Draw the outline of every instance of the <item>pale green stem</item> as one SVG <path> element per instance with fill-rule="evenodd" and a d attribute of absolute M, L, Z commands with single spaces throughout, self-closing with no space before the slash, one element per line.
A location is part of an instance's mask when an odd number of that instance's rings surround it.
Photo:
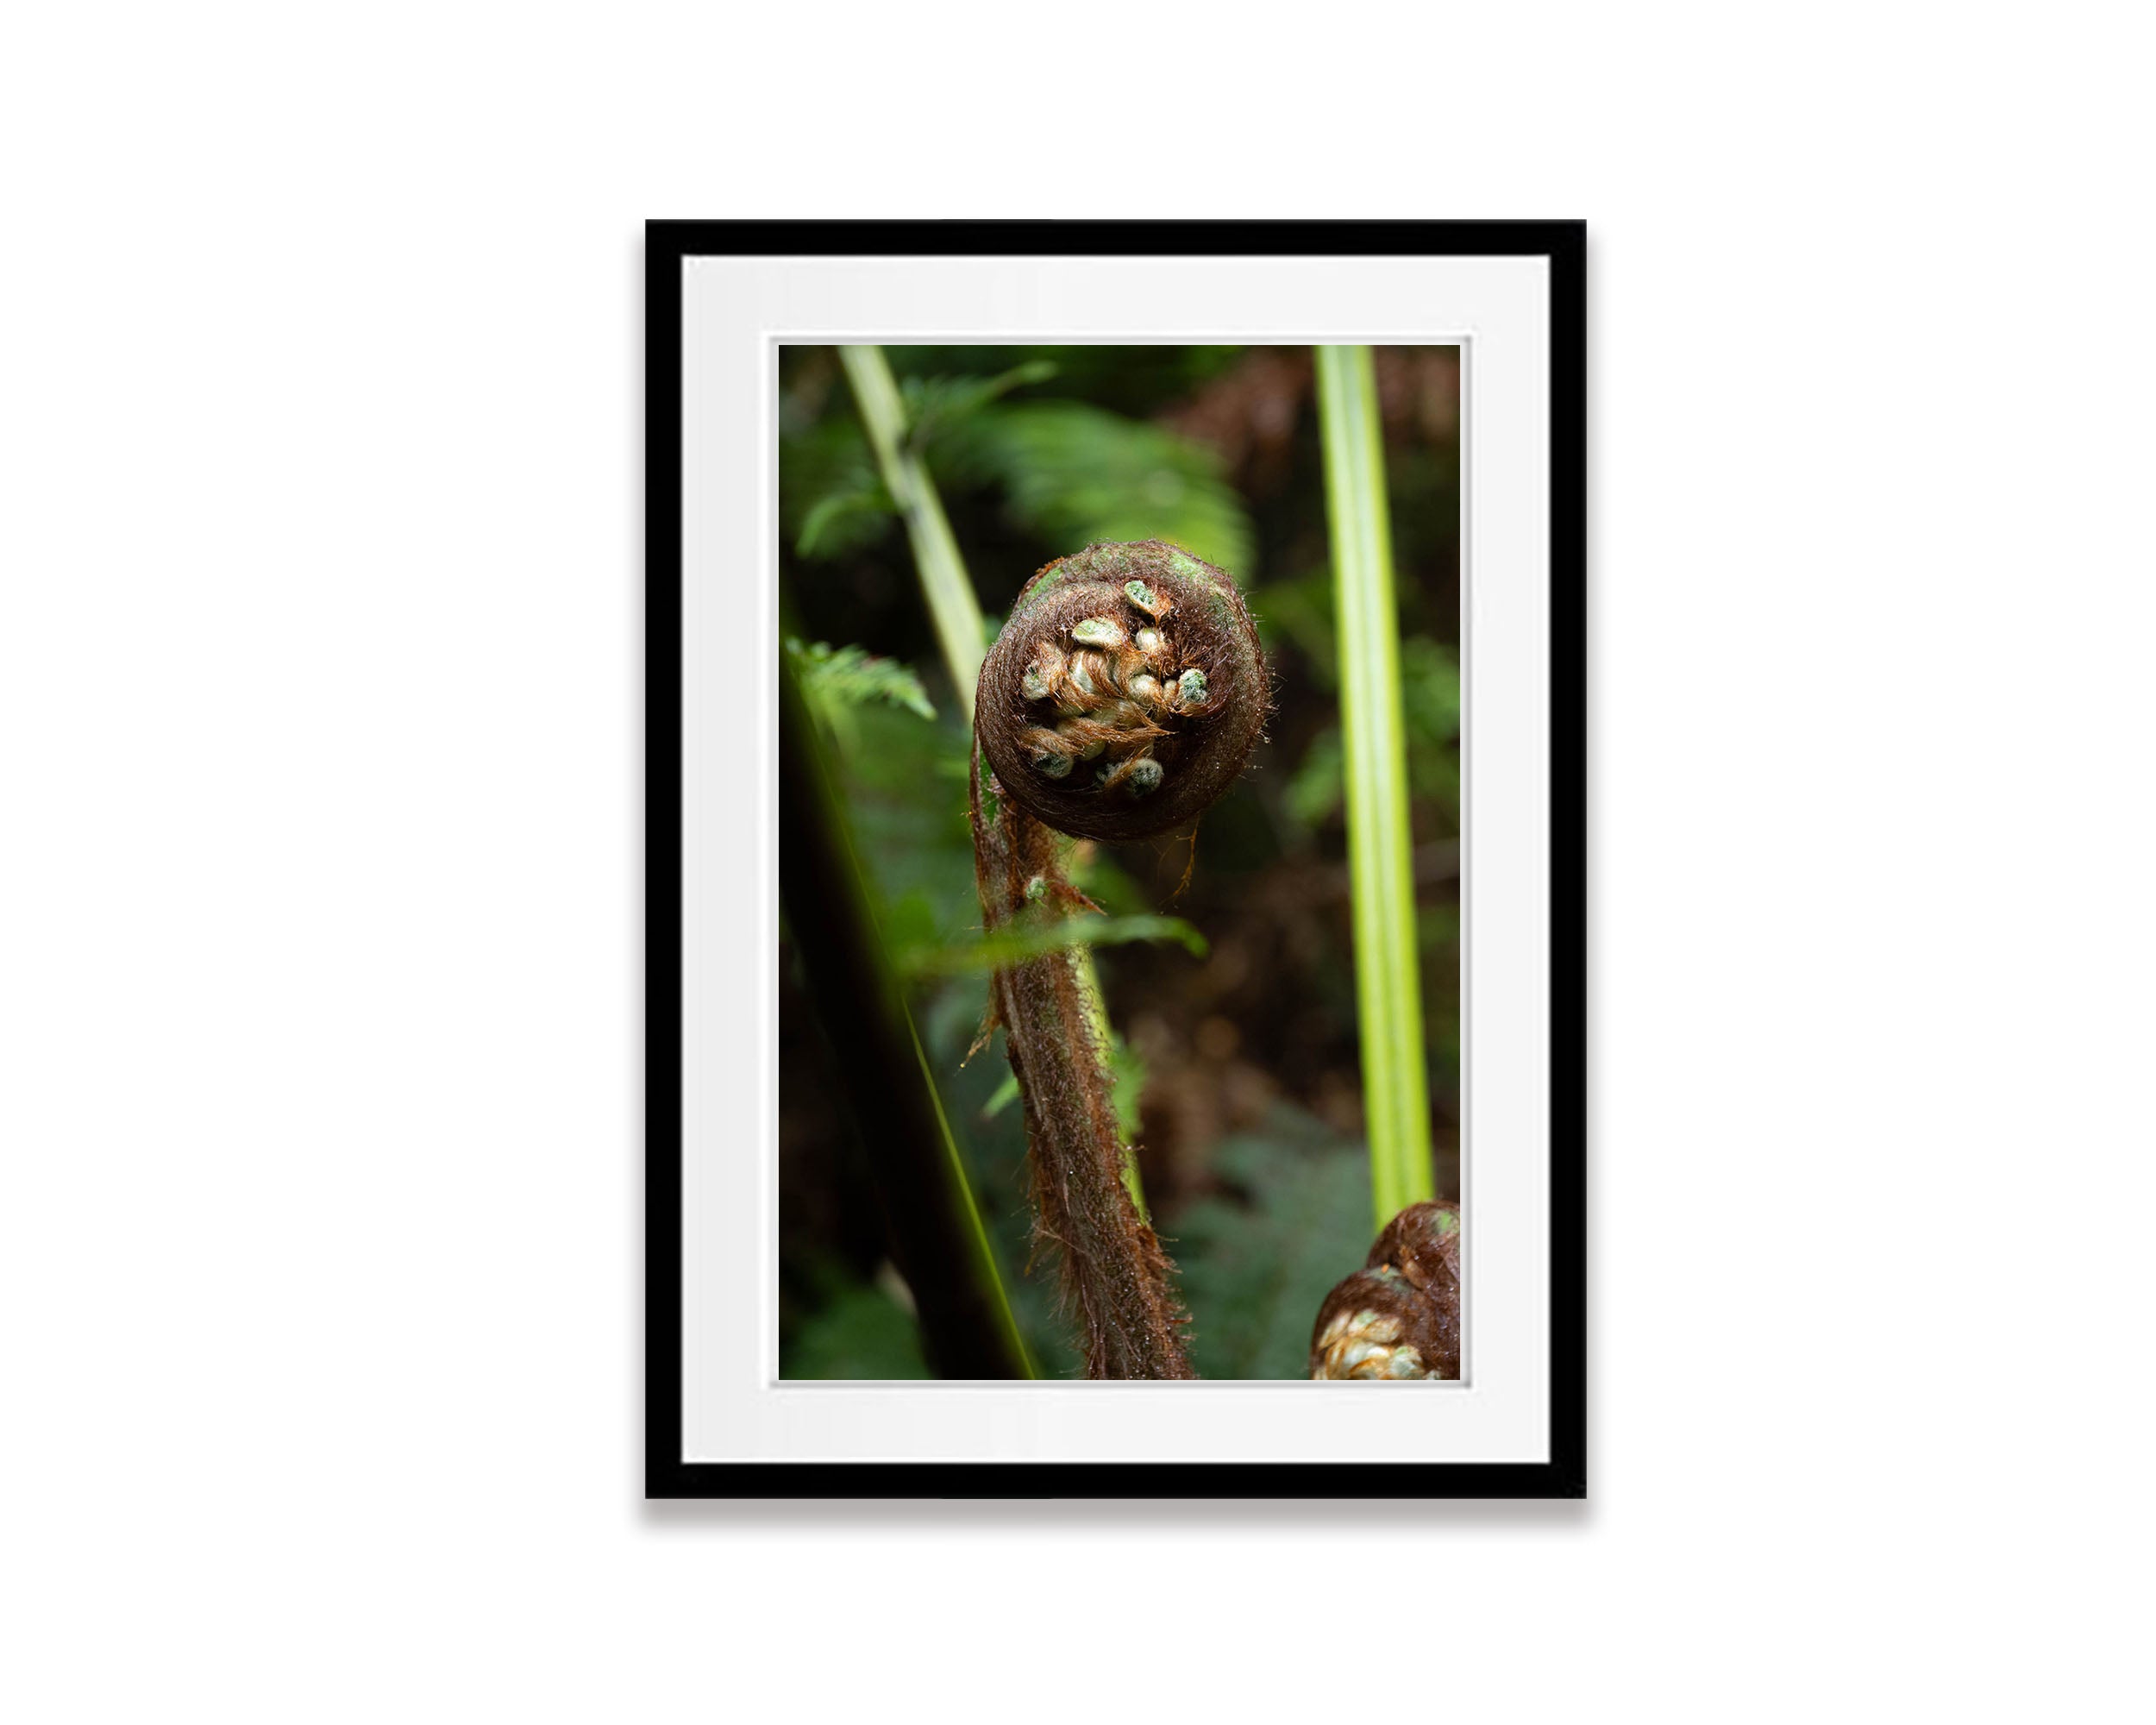
<path fill-rule="evenodd" d="M 842 346 L 838 351 L 886 486 L 902 514 L 941 650 L 968 724 L 973 719 L 976 687 L 986 648 L 984 618 L 931 478 L 918 453 L 907 446 L 905 407 L 890 367 L 879 346 Z M 1080 992 L 1105 1062 L 1110 1045 L 1109 1022 L 1092 952 L 1082 945 L 1075 951 Z M 1142 1217 L 1150 1219 L 1136 1163 L 1125 1147 L 1123 1179 Z"/>
<path fill-rule="evenodd" d="M 790 662 L 780 656 L 780 762 L 787 794 L 780 800 L 780 890 L 794 945 L 811 984 L 811 1000 L 840 1059 L 839 1088 L 874 1161 L 875 1178 L 896 1255 L 913 1295 L 921 1332 L 940 1376 L 1027 1378 L 1036 1374 L 1010 1308 L 970 1182 L 877 924 L 873 894 L 853 843 L 843 800 Z"/>
<path fill-rule="evenodd" d="M 1381 1231 L 1401 1209 L 1434 1195 L 1426 1075 L 1399 646 L 1382 437 L 1371 354 L 1365 347 L 1326 347 L 1314 350 L 1339 636 L 1342 726 L 1361 1047 L 1376 1223 Z"/>
<path fill-rule="evenodd" d="M 970 725 L 980 668 L 985 656 L 984 618 L 935 487 L 918 453 L 907 446 L 905 411 L 895 380 L 879 347 L 847 345 L 838 350 L 885 484 L 906 524 L 930 614 L 962 710 Z"/>

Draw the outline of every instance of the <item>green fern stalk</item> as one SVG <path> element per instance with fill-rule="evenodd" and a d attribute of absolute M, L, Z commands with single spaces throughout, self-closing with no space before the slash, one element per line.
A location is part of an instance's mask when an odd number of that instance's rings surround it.
<path fill-rule="evenodd" d="M 843 346 L 840 356 L 885 483 L 905 522 L 931 617 L 963 713 L 971 724 L 979 671 L 985 652 L 985 621 L 936 489 L 918 452 L 909 446 L 904 406 L 895 381 L 880 347 Z"/>
<path fill-rule="evenodd" d="M 870 1157 L 896 1260 L 913 1295 L 925 1349 L 939 1376 L 973 1378 L 1030 1377 L 1036 1375 L 1018 1330 L 968 1178 L 899 983 L 887 956 L 840 799 L 789 656 L 780 653 L 780 888 L 788 927 L 808 976 L 812 1003 L 837 1057 L 835 1072 Z"/>
<path fill-rule="evenodd" d="M 1362 1058 L 1376 1223 L 1381 1232 L 1402 1209 L 1433 1197 L 1398 632 L 1382 437 L 1371 354 L 1367 347 L 1322 347 L 1315 354 L 1339 641 L 1346 802 Z"/>
<path fill-rule="evenodd" d="M 879 346 L 842 346 L 839 354 L 884 480 L 906 524 L 924 593 L 948 671 L 969 725 L 973 720 L 979 672 L 985 653 L 986 624 L 971 581 L 926 465 L 909 443 L 904 405 L 888 364 Z M 1089 947 L 1080 946 L 1075 955 L 1080 992 L 1104 1050 L 1109 1046 L 1108 1019 L 1095 963 Z M 1124 1182 L 1142 1216 L 1149 1214 L 1135 1157 L 1124 1158 Z"/>

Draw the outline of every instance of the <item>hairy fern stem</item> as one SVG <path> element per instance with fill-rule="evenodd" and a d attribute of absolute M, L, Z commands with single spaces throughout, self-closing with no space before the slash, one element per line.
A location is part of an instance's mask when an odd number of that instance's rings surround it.
<path fill-rule="evenodd" d="M 1238 778 L 1263 730 L 1270 686 L 1253 624 L 1231 578 L 1177 548 L 1151 541 L 1095 545 L 1042 569 L 1022 592 L 982 665 L 976 697 L 970 802 L 980 898 L 990 934 L 1031 919 L 1059 919 L 1091 907 L 1063 875 L 1059 833 L 1127 842 L 1189 827 Z M 1029 1135 L 1037 1241 L 1059 1260 L 1065 1292 L 1082 1325 L 1087 1376 L 1112 1378 L 1189 1378 L 1170 1261 L 1131 1194 L 1096 1013 L 1089 1010 L 1077 958 L 1060 948 L 993 972 L 991 1019 L 1003 1027 Z"/>
<path fill-rule="evenodd" d="M 1066 1291 L 1081 1322 L 1088 1377 L 1114 1378 L 1187 1378 L 1194 1376 L 1179 1334 L 1184 1318 L 1173 1291 L 1170 1264 L 1124 1181 L 1125 1157 L 1094 1013 L 1089 1012 L 1075 951 L 1062 949 L 991 973 L 992 1013 L 1005 1030 L 1009 1059 L 1018 1079 L 1029 1141 L 1037 1240 L 1056 1255 L 1064 1270 Z M 992 934 L 1026 917 L 1068 915 L 1079 897 L 1062 875 L 1057 835 L 995 791 L 976 745 L 970 782 L 977 883 L 987 929 Z"/>

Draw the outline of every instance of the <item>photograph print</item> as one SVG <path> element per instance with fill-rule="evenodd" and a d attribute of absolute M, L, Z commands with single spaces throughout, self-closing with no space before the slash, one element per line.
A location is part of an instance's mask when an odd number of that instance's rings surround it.
<path fill-rule="evenodd" d="M 780 350 L 778 414 L 781 620 L 779 1358 L 782 1378 L 1458 1380 L 1463 1372 L 1459 1068 L 1461 352 L 1456 346 L 789 346 Z"/>

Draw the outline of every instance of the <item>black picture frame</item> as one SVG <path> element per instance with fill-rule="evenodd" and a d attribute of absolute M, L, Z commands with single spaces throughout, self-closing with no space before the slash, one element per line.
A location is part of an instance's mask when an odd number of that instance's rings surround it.
<path fill-rule="evenodd" d="M 1586 225 L 1581 222 L 651 222 L 647 225 L 646 383 L 645 1494 L 649 1498 L 1576 1498 L 1587 1495 Z M 686 1459 L 683 1451 L 683 267 L 693 257 L 761 255 L 1505 256 L 1545 258 L 1550 267 L 1551 698 L 1549 1460 L 1541 1463 L 708 1462 Z"/>

